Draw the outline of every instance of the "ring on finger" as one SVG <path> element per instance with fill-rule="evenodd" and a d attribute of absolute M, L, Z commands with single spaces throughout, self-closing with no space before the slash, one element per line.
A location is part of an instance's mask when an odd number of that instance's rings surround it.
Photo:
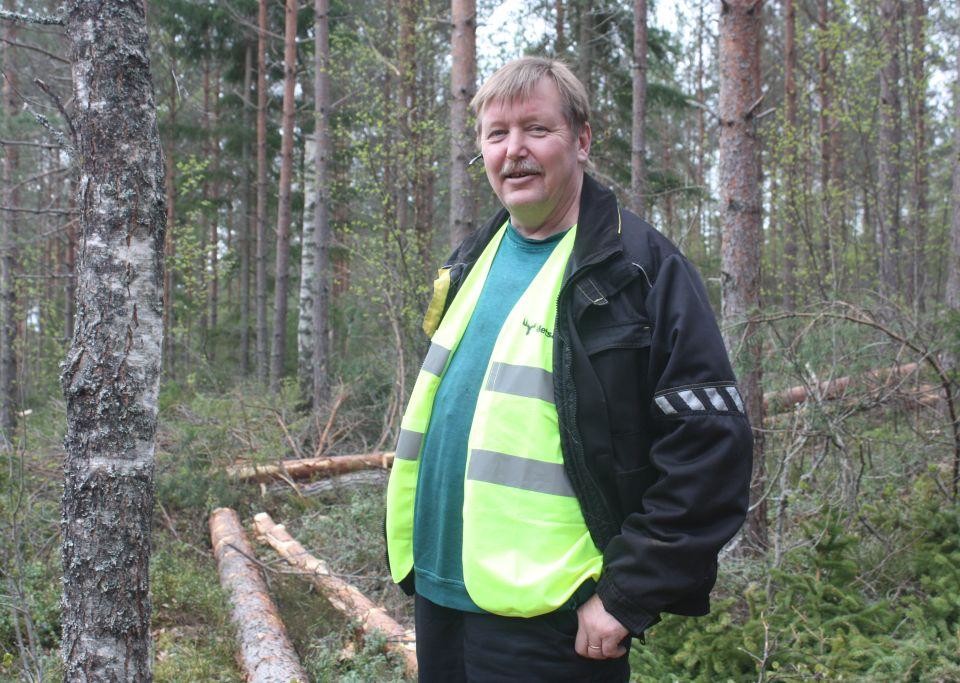
<path fill-rule="evenodd" d="M 600 650 L 602 646 L 598 645 L 588 645 L 588 647 L 589 649 Z"/>

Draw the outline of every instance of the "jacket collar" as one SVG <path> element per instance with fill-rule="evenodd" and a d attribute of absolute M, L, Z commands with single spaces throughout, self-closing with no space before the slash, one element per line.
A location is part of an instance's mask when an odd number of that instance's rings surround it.
<path fill-rule="evenodd" d="M 620 214 L 616 198 L 613 192 L 599 184 L 593 177 L 585 173 L 582 189 L 577 232 L 567 271 L 572 274 L 582 267 L 597 262 L 622 249 L 620 242 Z M 447 265 L 452 266 L 458 263 L 473 264 L 494 234 L 510 216 L 507 210 L 502 208 L 457 249 Z"/>

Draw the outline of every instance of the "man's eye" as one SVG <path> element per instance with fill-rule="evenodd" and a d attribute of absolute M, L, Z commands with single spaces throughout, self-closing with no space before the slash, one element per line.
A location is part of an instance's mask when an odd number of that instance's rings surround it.
<path fill-rule="evenodd" d="M 530 132 L 538 134 L 547 133 L 547 128 L 543 126 L 539 125 L 534 125 L 529 128 Z"/>
<path fill-rule="evenodd" d="M 507 134 L 504 130 L 491 130 L 487 135 L 487 139 L 497 139 L 501 138 Z"/>

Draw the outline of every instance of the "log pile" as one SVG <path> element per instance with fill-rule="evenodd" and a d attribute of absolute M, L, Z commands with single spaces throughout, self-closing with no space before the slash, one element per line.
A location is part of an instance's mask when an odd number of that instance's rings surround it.
<path fill-rule="evenodd" d="M 401 657 L 408 675 L 415 678 L 417 674 L 417 666 L 414 636 L 394 620 L 353 586 L 332 574 L 325 562 L 314 557 L 279 524 L 275 523 L 267 513 L 258 513 L 253 520 L 257 534 L 274 548 L 288 563 L 304 572 L 315 586 L 323 593 L 334 607 L 352 621 L 358 622 L 362 635 L 378 633 L 385 637 L 387 650 Z"/>
<path fill-rule="evenodd" d="M 254 555 L 235 511 L 228 508 L 218 508 L 210 515 L 209 524 L 212 545 L 222 585 L 228 593 L 231 605 L 231 618 L 236 628 L 240 652 L 240 662 L 250 683 L 306 682 L 308 678 L 287 636 L 286 629 L 270 596 L 257 564 L 253 560 Z"/>

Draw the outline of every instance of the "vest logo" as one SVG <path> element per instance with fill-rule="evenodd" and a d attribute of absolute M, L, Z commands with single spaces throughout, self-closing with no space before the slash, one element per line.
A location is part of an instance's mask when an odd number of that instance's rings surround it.
<path fill-rule="evenodd" d="M 522 323 L 526 330 L 525 336 L 528 336 L 532 330 L 549 338 L 553 339 L 553 332 L 541 325 L 534 323 L 530 323 L 525 317 L 522 322 Z"/>

